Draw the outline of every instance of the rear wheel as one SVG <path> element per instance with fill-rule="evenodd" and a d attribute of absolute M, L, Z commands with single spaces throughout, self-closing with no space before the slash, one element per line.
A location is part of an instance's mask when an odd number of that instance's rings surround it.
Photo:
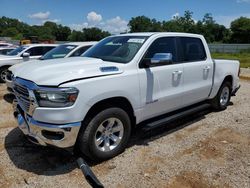
<path fill-rule="evenodd" d="M 227 107 L 229 103 L 230 102 L 232 89 L 231 88 L 231 83 L 229 82 L 224 82 L 219 90 L 219 91 L 216 96 L 212 101 L 212 106 L 217 110 L 225 110 Z"/>
<path fill-rule="evenodd" d="M 85 129 L 81 129 L 79 134 L 78 141 L 78 146 L 81 152 L 85 155 L 91 159 L 95 161 L 101 161 L 106 160 L 115 156 L 123 152 L 127 145 L 130 136 L 131 128 L 131 124 L 130 119 L 127 113 L 123 110 L 119 108 L 109 108 L 100 112 L 90 120 L 87 124 Z"/>

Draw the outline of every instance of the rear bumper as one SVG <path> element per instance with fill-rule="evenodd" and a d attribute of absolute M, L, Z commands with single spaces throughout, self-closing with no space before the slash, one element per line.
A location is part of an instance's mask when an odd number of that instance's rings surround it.
<path fill-rule="evenodd" d="M 80 130 L 81 122 L 72 123 L 66 124 L 62 124 L 58 125 L 56 124 L 44 123 L 38 122 L 28 115 L 23 113 L 19 111 L 17 107 L 14 113 L 14 115 L 17 121 L 19 129 L 28 137 L 31 142 L 44 146 L 51 145 L 60 148 L 68 148 L 74 146 L 76 141 L 79 130 Z"/>
<path fill-rule="evenodd" d="M 240 85 L 233 90 L 231 95 L 234 96 L 236 96 L 236 94 L 240 88 L 242 86 Z"/>

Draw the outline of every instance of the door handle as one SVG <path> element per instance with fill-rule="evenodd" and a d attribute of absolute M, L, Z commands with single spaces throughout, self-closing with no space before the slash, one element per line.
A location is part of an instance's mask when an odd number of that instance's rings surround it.
<path fill-rule="evenodd" d="M 176 75 L 181 75 L 182 73 L 182 71 L 174 71 L 173 74 Z"/>
<path fill-rule="evenodd" d="M 203 69 L 206 71 L 210 70 L 210 66 L 207 66 Z"/>

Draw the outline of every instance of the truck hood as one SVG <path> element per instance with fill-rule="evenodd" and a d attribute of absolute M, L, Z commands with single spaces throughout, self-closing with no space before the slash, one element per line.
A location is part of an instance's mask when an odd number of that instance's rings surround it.
<path fill-rule="evenodd" d="M 57 86 L 65 82 L 82 79 L 109 75 L 120 74 L 123 72 L 120 64 L 102 61 L 101 59 L 81 57 L 75 57 L 71 58 L 66 58 L 50 60 L 35 61 L 31 61 L 22 63 L 12 66 L 9 70 L 11 70 L 15 77 L 17 77 L 32 81 L 38 85 L 49 86 Z"/>

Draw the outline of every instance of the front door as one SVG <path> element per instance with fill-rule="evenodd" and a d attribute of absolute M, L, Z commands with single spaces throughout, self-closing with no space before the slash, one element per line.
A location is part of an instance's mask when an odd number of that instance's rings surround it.
<path fill-rule="evenodd" d="M 147 51 L 142 61 L 143 62 L 148 61 L 157 53 L 171 53 L 173 56 L 173 63 L 165 65 L 153 66 L 148 67 L 150 68 L 139 68 L 139 74 L 141 93 L 142 113 L 143 119 L 148 119 L 171 111 L 177 109 L 182 106 L 182 97 L 183 69 L 182 64 L 176 64 L 177 60 L 176 41 L 175 37 L 163 37 L 155 40 L 151 45 Z"/>

